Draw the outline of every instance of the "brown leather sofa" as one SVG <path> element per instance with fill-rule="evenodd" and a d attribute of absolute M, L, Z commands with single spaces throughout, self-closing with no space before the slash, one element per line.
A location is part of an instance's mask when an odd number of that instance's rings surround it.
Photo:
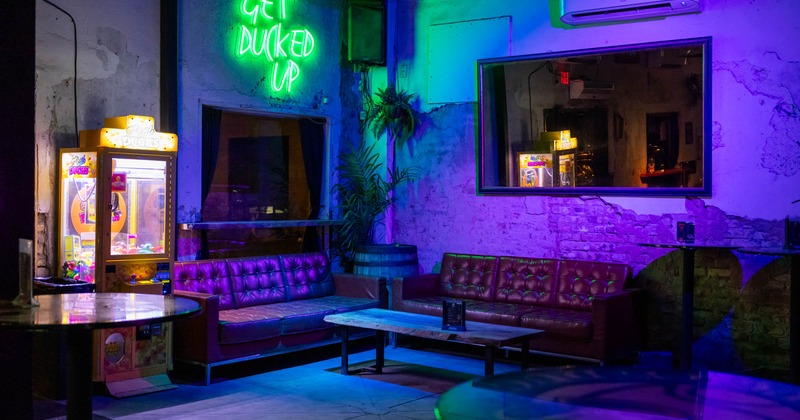
<path fill-rule="evenodd" d="M 333 326 L 323 320 L 325 315 L 375 307 L 387 307 L 385 278 L 331 272 L 329 261 L 323 252 L 310 253 L 174 262 L 172 283 L 175 295 L 197 300 L 203 309 L 199 316 L 174 321 L 174 359 L 179 362 L 186 362 L 204 367 L 206 384 L 210 383 L 210 369 L 215 366 L 332 343 L 339 339 Z"/>
<path fill-rule="evenodd" d="M 392 310 L 441 316 L 443 299 L 464 300 L 466 308 L 467 330 L 471 321 L 524 327 L 545 330 L 542 334 L 530 341 L 531 351 L 605 363 L 617 359 L 635 355 L 640 348 L 640 327 L 636 309 L 643 296 L 640 289 L 625 289 L 631 277 L 631 269 L 627 264 L 504 256 L 470 255 L 447 253 L 443 257 L 440 273 L 431 273 L 392 279 Z"/>

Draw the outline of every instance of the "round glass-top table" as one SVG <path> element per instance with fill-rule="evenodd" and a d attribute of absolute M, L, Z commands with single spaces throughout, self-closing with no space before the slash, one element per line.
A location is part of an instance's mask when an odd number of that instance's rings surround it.
<path fill-rule="evenodd" d="M 96 329 L 142 325 L 154 322 L 166 322 L 199 313 L 200 305 L 193 300 L 181 297 L 130 293 L 78 293 L 70 294 L 39 295 L 35 297 L 40 306 L 18 306 L 6 301 L 0 302 L 0 328 L 37 331 L 48 330 L 62 330 L 66 331 L 67 347 L 67 418 L 92 418 L 92 383 L 91 379 L 92 357 L 86 349 L 92 347 L 92 331 Z"/>
<path fill-rule="evenodd" d="M 692 419 L 781 419 L 800 418 L 800 387 L 791 384 L 713 371 L 651 370 L 632 367 L 563 367 L 530 370 L 474 379 L 456 386 L 442 394 L 436 403 L 435 412 L 438 419 L 520 419 L 543 418 L 566 419 L 665 419 L 671 418 Z"/>

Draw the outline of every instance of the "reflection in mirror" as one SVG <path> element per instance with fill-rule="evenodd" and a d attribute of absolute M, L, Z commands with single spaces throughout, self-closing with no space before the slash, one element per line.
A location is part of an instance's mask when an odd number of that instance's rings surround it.
<path fill-rule="evenodd" d="M 710 104 L 709 100 L 710 70 L 710 37 L 666 42 L 483 60 L 478 61 L 480 92 L 478 194 L 639 195 L 691 196 L 710 195 Z"/>

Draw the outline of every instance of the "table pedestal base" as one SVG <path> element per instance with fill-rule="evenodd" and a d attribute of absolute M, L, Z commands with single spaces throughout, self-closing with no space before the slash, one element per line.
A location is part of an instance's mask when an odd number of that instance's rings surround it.
<path fill-rule="evenodd" d="M 92 352 L 92 329 L 75 329 L 67 333 L 67 384 L 66 388 L 67 398 L 67 419 L 84 419 L 92 417 Z"/>
<path fill-rule="evenodd" d="M 694 293 L 694 278 L 695 250 L 691 248 L 682 249 L 683 266 L 682 289 L 682 321 L 680 359 L 680 369 L 686 371 L 692 368 L 693 351 L 694 309 L 693 299 Z"/>

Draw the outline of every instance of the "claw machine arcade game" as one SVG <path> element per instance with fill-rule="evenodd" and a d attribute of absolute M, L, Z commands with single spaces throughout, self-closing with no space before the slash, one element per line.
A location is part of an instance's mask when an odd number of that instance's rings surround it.
<path fill-rule="evenodd" d="M 61 150 L 59 241 L 62 276 L 95 283 L 96 292 L 117 292 L 171 294 L 169 278 L 172 271 L 173 251 L 173 205 L 177 138 L 175 134 L 156 132 L 153 117 L 129 115 L 104 119 L 104 129 L 80 131 L 80 148 Z M 107 329 L 95 331 L 93 354 L 86 355 L 93 358 L 93 381 L 105 383 L 110 393 L 116 396 L 134 395 L 174 387 L 166 374 L 172 363 L 171 323 L 155 323 L 145 326 Z"/>

